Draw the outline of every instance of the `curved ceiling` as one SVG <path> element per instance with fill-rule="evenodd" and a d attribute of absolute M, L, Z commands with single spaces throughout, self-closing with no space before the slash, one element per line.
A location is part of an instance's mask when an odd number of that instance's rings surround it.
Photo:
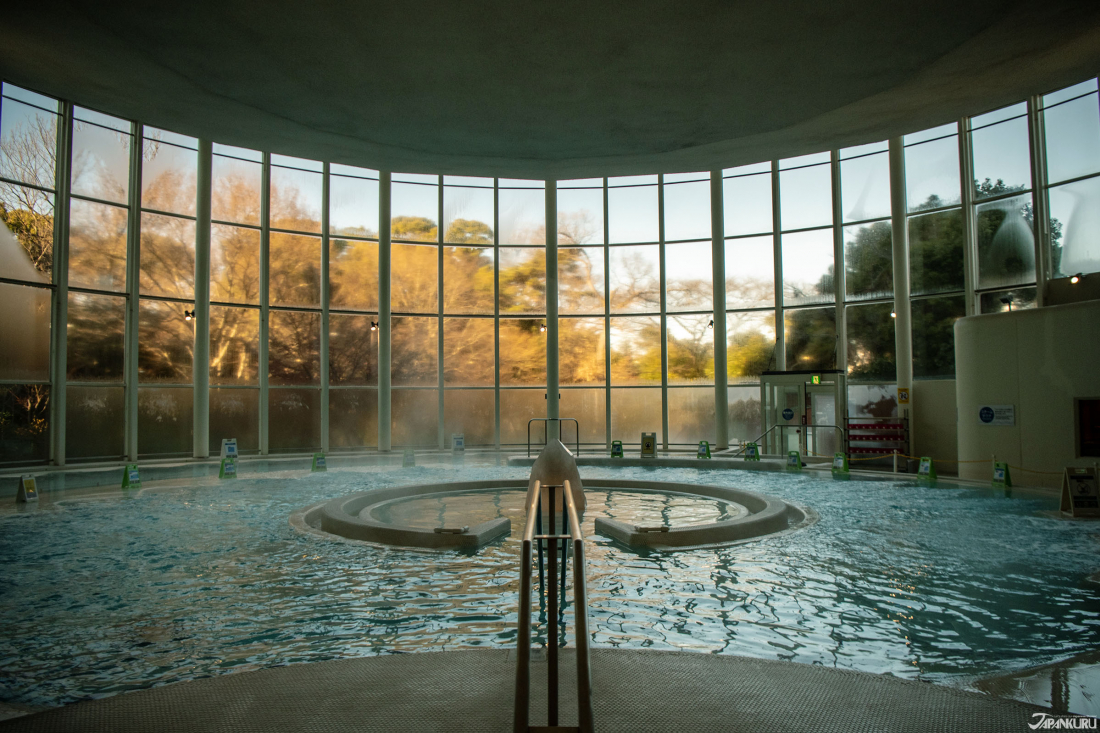
<path fill-rule="evenodd" d="M 738 0 L 525 3 L 501 0 L 467 3 L 439 0 L 400 3 L 252 2 L 111 3 L 46 1 L 7 8 L 0 29 L 0 65 L 7 80 L 148 124 L 232 144 L 299 156 L 401 171 L 539 178 L 562 178 L 709 169 L 863 143 L 943 123 L 1094 76 L 1100 67 L 1100 2 L 1017 2 L 927 0 L 904 7 L 896 0 L 749 2 Z"/>

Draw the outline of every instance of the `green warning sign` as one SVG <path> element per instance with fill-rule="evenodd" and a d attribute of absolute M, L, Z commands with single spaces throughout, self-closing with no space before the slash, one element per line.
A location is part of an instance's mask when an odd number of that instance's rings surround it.
<path fill-rule="evenodd" d="M 925 481 L 934 482 L 937 477 L 933 459 L 930 457 L 921 457 L 917 473 L 918 478 Z"/>
<path fill-rule="evenodd" d="M 699 444 L 697 452 L 697 458 L 704 459 L 710 459 L 711 455 L 709 442 L 705 440 L 701 440 Z"/>
<path fill-rule="evenodd" d="M 326 455 L 323 452 L 313 453 L 311 472 L 323 472 L 327 471 Z"/>
<path fill-rule="evenodd" d="M 993 467 L 992 486 L 995 488 L 1010 488 L 1012 485 L 1009 468 L 1008 464 L 1003 462 L 994 462 Z"/>
<path fill-rule="evenodd" d="M 847 475 L 849 472 L 849 463 L 848 456 L 840 451 L 834 454 L 832 465 L 832 473 L 835 475 Z"/>
<path fill-rule="evenodd" d="M 759 447 L 756 443 L 751 442 L 746 445 L 744 453 L 744 459 L 747 461 L 760 461 L 761 457 Z"/>
<path fill-rule="evenodd" d="M 787 471 L 800 471 L 802 467 L 802 463 L 800 455 L 798 451 L 789 451 L 786 466 Z"/>
<path fill-rule="evenodd" d="M 611 450 L 611 458 L 624 458 L 623 445 L 622 441 L 616 440 L 612 441 Z"/>
<path fill-rule="evenodd" d="M 128 464 L 124 469 L 121 488 L 126 489 L 134 489 L 141 488 L 141 481 L 139 469 L 137 464 Z"/>
<path fill-rule="evenodd" d="M 219 472 L 219 479 L 237 479 L 237 463 L 235 459 L 227 457 L 222 459 Z"/>

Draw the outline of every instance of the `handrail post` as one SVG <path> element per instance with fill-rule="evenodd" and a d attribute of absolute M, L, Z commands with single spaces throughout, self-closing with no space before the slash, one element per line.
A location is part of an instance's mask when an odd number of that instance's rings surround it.
<path fill-rule="evenodd" d="M 536 479 L 531 498 L 528 496 L 525 527 L 521 548 L 518 627 L 517 632 L 517 665 L 515 681 L 515 698 L 513 728 L 514 733 L 529 733 L 530 684 L 531 580 L 532 545 L 534 530 L 532 509 L 539 504 L 541 484 Z"/>
<path fill-rule="evenodd" d="M 548 628 L 547 637 L 548 659 L 548 726 L 553 727 L 558 725 L 558 621 L 557 560 L 557 541 L 551 538 L 548 548 L 548 573 L 549 577 L 548 590 Z M 551 537 L 555 535 L 555 486 L 546 486 L 549 490 L 548 533 Z"/>
<path fill-rule="evenodd" d="M 568 479 L 563 484 L 565 517 L 568 519 L 574 554 L 574 614 L 575 618 L 574 631 L 576 642 L 578 722 L 581 733 L 594 733 L 594 720 L 591 685 L 590 652 L 590 640 L 588 626 L 584 549 L 579 516 Z"/>

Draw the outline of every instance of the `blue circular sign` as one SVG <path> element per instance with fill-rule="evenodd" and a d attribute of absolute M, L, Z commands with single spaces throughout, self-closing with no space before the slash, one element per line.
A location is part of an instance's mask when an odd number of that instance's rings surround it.
<path fill-rule="evenodd" d="M 793 419 L 794 413 L 791 408 L 787 408 L 782 411 L 782 416 L 785 420 L 789 420 Z"/>
<path fill-rule="evenodd" d="M 985 406 L 980 409 L 979 415 L 980 420 L 984 423 L 991 423 L 995 417 L 994 411 L 991 407 Z"/>

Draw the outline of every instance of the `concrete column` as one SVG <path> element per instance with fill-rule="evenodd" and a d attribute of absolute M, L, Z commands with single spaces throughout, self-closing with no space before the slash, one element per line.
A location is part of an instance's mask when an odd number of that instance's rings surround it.
<path fill-rule="evenodd" d="M 547 411 L 546 417 L 552 419 L 560 417 L 559 408 L 559 392 L 560 388 L 558 350 L 558 274 L 557 241 L 558 237 L 557 216 L 557 192 L 555 179 L 546 179 L 545 184 L 546 275 L 546 369 L 547 389 L 546 393 Z M 547 440 L 560 439 L 560 423 L 548 423 Z"/>
<path fill-rule="evenodd" d="M 1045 287 L 1051 276 L 1049 206 L 1046 171 L 1046 153 L 1044 120 L 1042 112 L 1042 96 L 1034 95 L 1029 98 L 1028 107 L 1029 137 L 1031 158 L 1031 173 L 1033 188 L 1033 211 L 1036 275 L 1036 306 L 1042 308 L 1045 304 Z"/>
<path fill-rule="evenodd" d="M 910 395 L 910 406 L 899 405 L 899 412 L 902 417 L 908 417 L 912 421 L 914 403 L 912 397 L 913 366 L 910 285 L 909 273 L 910 265 L 907 231 L 907 202 L 905 164 L 903 140 L 900 136 L 889 139 L 890 193 L 891 197 L 893 274 L 897 377 L 898 390 L 907 389 Z"/>
<path fill-rule="evenodd" d="M 136 463 L 138 454 L 138 348 L 140 285 L 140 272 L 141 174 L 143 155 L 143 125 L 131 122 L 131 139 L 127 207 L 127 255 L 125 273 L 125 285 L 127 297 L 124 331 L 125 346 L 124 351 L 124 452 L 128 461 Z"/>
<path fill-rule="evenodd" d="M 834 254 L 834 292 L 836 307 L 835 321 L 836 325 L 835 354 L 834 368 L 847 372 L 847 347 L 845 298 L 846 294 L 846 267 L 844 245 L 841 174 L 839 152 L 835 150 L 831 154 L 832 161 L 831 165 L 832 185 Z"/>
<path fill-rule="evenodd" d="M 603 180 L 602 196 L 603 212 L 603 234 L 604 312 L 605 377 L 605 450 L 610 451 L 612 438 L 612 408 L 611 371 L 610 296 L 611 292 L 610 281 L 609 214 L 607 180 L 606 176 Z"/>
<path fill-rule="evenodd" d="M 493 262 L 494 304 L 494 446 L 497 451 L 501 451 L 500 366 L 500 310 L 499 301 L 500 297 L 499 286 L 499 230 L 500 226 L 499 205 L 499 179 L 494 178 L 494 215 L 493 230 L 494 252 Z"/>
<path fill-rule="evenodd" d="M 210 323 L 210 259 L 212 204 L 212 140 L 201 139 L 198 145 L 196 214 L 195 287 L 194 318 L 195 332 L 193 367 L 193 458 L 209 458 L 209 417 Z"/>
<path fill-rule="evenodd" d="M 330 163 L 323 162 L 322 206 L 321 215 L 322 234 L 321 243 L 322 248 L 321 259 L 321 307 L 320 360 L 321 407 L 321 450 L 326 453 L 330 451 L 329 438 L 329 392 L 330 388 L 329 379 L 330 289 Z"/>
<path fill-rule="evenodd" d="M 443 177 L 441 174 L 438 178 L 437 233 L 437 387 L 437 441 L 439 450 L 444 450 L 448 445 L 445 434 L 444 383 L 444 334 L 443 330 L 444 296 L 444 252 L 443 245 L 445 237 L 444 226 L 444 196 Z"/>
<path fill-rule="evenodd" d="M 713 285 L 713 332 L 716 426 L 717 450 L 728 449 L 728 385 L 727 364 L 725 264 L 724 239 L 724 194 L 722 170 L 713 170 L 711 174 L 712 281 Z"/>
<path fill-rule="evenodd" d="M 73 106 L 71 102 L 63 102 L 60 123 L 58 127 L 55 163 L 54 256 L 53 278 L 54 284 L 53 317 L 51 339 L 51 369 L 52 375 L 50 401 L 51 461 L 53 465 L 62 466 L 66 465 L 66 424 L 67 344 L 68 267 L 68 245 L 70 202 L 70 180 L 73 124 Z"/>
<path fill-rule="evenodd" d="M 661 362 L 662 449 L 669 450 L 668 388 L 667 298 L 666 292 L 667 288 L 665 249 L 664 174 L 658 176 L 659 249 L 659 287 Z"/>
<path fill-rule="evenodd" d="M 261 455 L 267 455 L 269 451 L 269 336 L 270 218 L 270 153 L 265 152 L 262 157 L 261 197 L 260 208 L 261 232 L 259 297 L 260 303 L 259 348 L 258 364 L 260 389 L 259 410 L 259 446 Z"/>
<path fill-rule="evenodd" d="M 779 169 L 777 160 L 772 160 L 772 203 L 775 304 L 775 317 L 776 339 L 774 353 L 774 369 L 781 371 L 786 369 L 785 333 L 784 323 L 783 284 L 783 273 L 781 241 L 781 193 Z"/>
<path fill-rule="evenodd" d="M 964 117 L 958 122 L 962 213 L 964 228 L 964 265 L 965 311 L 966 317 L 979 313 L 976 293 L 977 271 L 977 237 L 976 214 L 974 203 L 974 178 L 971 140 L 968 132 L 969 120 Z"/>
<path fill-rule="evenodd" d="M 390 171 L 379 171 L 379 255 L 378 259 L 379 273 L 378 280 L 379 296 L 378 343 L 378 451 L 391 451 L 391 282 L 390 278 L 391 262 L 391 177 Z"/>

